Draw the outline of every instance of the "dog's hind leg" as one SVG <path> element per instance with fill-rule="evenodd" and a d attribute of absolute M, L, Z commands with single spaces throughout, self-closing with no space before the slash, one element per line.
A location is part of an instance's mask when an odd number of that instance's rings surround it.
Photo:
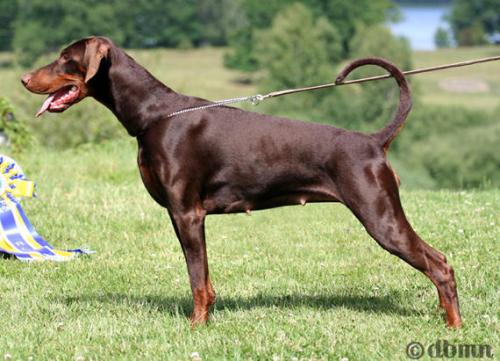
<path fill-rule="evenodd" d="M 369 164 L 359 168 L 355 177 L 345 177 L 339 187 L 344 202 L 362 223 L 368 232 L 384 249 L 397 256 L 425 274 L 435 285 L 438 292 L 440 304 L 446 312 L 446 320 L 449 327 L 457 328 L 461 326 L 461 318 L 453 268 L 448 265 L 444 256 L 421 239 L 412 228 L 407 220 L 401 205 L 397 183 L 393 173 L 387 163 L 381 162 L 377 164 Z"/>
<path fill-rule="evenodd" d="M 192 326 L 204 323 L 208 320 L 209 310 L 210 306 L 215 302 L 215 293 L 209 277 L 204 225 L 205 217 L 205 212 L 201 210 L 191 210 L 186 212 L 170 213 L 173 225 L 178 238 L 180 242 L 186 260 L 194 304 L 194 308 L 191 317 Z"/>

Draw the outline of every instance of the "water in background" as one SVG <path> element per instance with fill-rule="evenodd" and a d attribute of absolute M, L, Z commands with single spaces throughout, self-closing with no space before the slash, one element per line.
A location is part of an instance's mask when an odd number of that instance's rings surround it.
<path fill-rule="evenodd" d="M 439 26 L 449 30 L 449 24 L 442 19 L 450 10 L 450 6 L 432 5 L 428 6 L 401 6 L 400 9 L 403 19 L 401 22 L 388 24 L 393 33 L 399 36 L 403 36 L 409 39 L 412 49 L 417 50 L 432 50 L 436 48 L 434 41 L 434 36 Z"/>

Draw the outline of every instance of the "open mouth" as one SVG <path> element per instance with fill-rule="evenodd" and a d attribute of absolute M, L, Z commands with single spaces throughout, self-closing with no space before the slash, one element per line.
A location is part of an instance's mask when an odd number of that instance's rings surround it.
<path fill-rule="evenodd" d="M 38 117 L 42 115 L 45 111 L 54 112 L 61 112 L 65 110 L 71 106 L 78 99 L 80 92 L 79 88 L 75 85 L 71 85 L 64 87 L 55 92 L 50 94 L 49 96 L 44 102 L 41 107 L 38 111 L 35 116 Z"/>

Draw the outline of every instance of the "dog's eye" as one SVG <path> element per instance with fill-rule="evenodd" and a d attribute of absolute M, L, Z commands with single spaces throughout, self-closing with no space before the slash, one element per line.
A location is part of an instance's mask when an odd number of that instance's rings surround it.
<path fill-rule="evenodd" d="M 61 53 L 60 59 L 65 62 L 69 61 L 70 59 L 69 55 L 67 53 L 63 53 L 62 55 Z"/>
<path fill-rule="evenodd" d="M 82 72 L 77 62 L 74 60 L 70 58 L 68 58 L 68 61 L 64 62 L 63 68 L 65 73 L 70 74 L 82 74 Z"/>

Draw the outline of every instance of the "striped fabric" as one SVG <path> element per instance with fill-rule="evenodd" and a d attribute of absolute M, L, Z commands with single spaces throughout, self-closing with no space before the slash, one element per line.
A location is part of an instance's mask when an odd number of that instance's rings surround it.
<path fill-rule="evenodd" d="M 27 180 L 22 171 L 15 161 L 5 155 L 0 155 L 0 252 L 6 254 L 15 256 L 18 259 L 24 261 L 41 261 L 45 260 L 60 261 L 70 260 L 78 254 L 90 252 L 78 249 L 64 251 L 55 249 L 44 240 L 36 231 L 26 216 L 19 202 L 19 197 L 33 197 L 35 186 L 34 182 Z"/>

